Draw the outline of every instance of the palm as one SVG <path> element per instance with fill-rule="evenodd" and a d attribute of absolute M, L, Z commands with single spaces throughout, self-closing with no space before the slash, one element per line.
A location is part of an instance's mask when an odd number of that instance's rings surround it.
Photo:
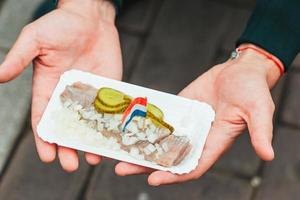
<path fill-rule="evenodd" d="M 270 93 L 269 86 L 264 76 L 251 69 L 251 65 L 247 66 L 247 63 L 238 66 L 233 64 L 230 61 L 226 63 L 215 67 L 192 83 L 186 89 L 181 92 L 181 95 L 211 104 L 214 108 L 217 114 L 212 128 L 211 133 L 217 134 L 215 130 L 221 131 L 219 134 L 226 138 L 229 141 L 220 143 L 221 150 L 217 150 L 223 152 L 230 146 L 237 136 L 241 134 L 245 129 L 248 126 L 253 145 L 258 155 L 262 158 L 268 160 L 272 159 L 274 153 L 268 149 L 258 147 L 260 141 L 271 139 L 272 127 L 269 122 L 272 122 L 272 118 L 274 109 L 274 105 Z M 267 133 L 270 135 L 257 135 L 258 130 L 263 133 Z M 248 69 L 246 74 L 241 68 L 242 68 Z"/>
<path fill-rule="evenodd" d="M 39 53 L 35 60 L 34 65 L 33 97 L 38 95 L 37 103 L 33 98 L 33 121 L 34 127 L 39 119 L 41 114 L 40 110 L 35 110 L 41 103 L 41 97 L 47 101 L 51 95 L 54 88 L 62 73 L 70 69 L 79 69 L 92 72 L 101 75 L 116 79 L 121 79 L 122 73 L 122 66 L 120 52 L 120 48 L 117 31 L 111 26 L 102 22 L 97 24 L 76 14 L 70 13 L 63 10 L 56 10 L 51 13 L 43 17 L 30 26 L 35 31 L 35 35 L 39 48 Z"/>
<path fill-rule="evenodd" d="M 8 55 L 6 61 L 2 64 L 7 67 L 16 65 L 16 67 L 10 71 L 11 77 L 5 76 L 4 81 L 12 78 L 19 74 L 25 66 L 34 59 L 33 89 L 32 106 L 32 123 L 34 132 L 39 121 L 55 87 L 62 73 L 71 69 L 79 69 L 115 79 L 121 79 L 122 75 L 122 61 L 119 40 L 117 31 L 114 25 L 114 20 L 109 20 L 101 16 L 83 15 L 64 9 L 57 9 L 46 15 L 24 28 L 18 40 Z M 58 155 L 63 168 L 68 171 L 72 171 L 76 169 L 78 165 L 78 157 L 76 151 L 68 148 L 58 147 Z M 39 155 L 42 160 L 46 162 L 50 162 L 55 158 L 56 150 L 56 146 L 42 141 L 35 133 L 36 144 Z M 91 164 L 95 164 L 100 161 L 100 157 L 88 153 L 86 157 Z M 21 56 L 21 60 L 16 60 L 17 56 Z M 6 75 L 0 72 L 0 81 L 1 79 L 1 74 Z"/>
<path fill-rule="evenodd" d="M 198 78 L 182 91 L 179 95 L 197 100 L 206 102 L 213 106 L 216 112 L 216 117 L 210 132 L 197 168 L 189 174 L 181 175 L 176 175 L 168 172 L 158 171 L 122 162 L 116 166 L 116 172 L 120 175 L 125 175 L 145 173 L 151 173 L 148 180 L 150 184 L 155 185 L 176 183 L 198 178 L 211 167 L 222 154 L 227 149 L 232 145 L 237 136 L 241 134 L 248 125 L 253 146 L 260 157 L 266 160 L 272 159 L 274 155 L 270 142 L 272 138 L 272 127 L 273 103 L 270 94 L 269 87 L 264 77 L 258 74 L 253 70 L 248 70 L 247 62 L 242 66 L 238 66 L 229 61 L 224 64 L 216 66 Z M 247 72 L 239 70 L 243 68 L 247 69 Z"/>

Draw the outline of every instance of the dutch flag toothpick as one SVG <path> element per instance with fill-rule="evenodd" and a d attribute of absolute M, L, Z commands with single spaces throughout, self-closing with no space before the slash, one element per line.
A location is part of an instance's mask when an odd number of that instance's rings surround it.
<path fill-rule="evenodd" d="M 125 111 L 122 118 L 122 132 L 125 132 L 125 130 L 127 126 L 135 116 L 137 116 L 146 117 L 147 109 L 147 98 L 145 97 L 146 98 L 140 97 L 138 97 L 134 99 L 129 106 Z"/>

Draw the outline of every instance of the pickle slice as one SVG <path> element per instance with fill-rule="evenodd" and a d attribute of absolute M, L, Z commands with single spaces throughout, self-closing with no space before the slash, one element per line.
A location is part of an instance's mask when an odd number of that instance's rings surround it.
<path fill-rule="evenodd" d="M 116 114 L 123 113 L 129 105 L 129 104 L 130 103 L 126 104 L 116 107 L 109 107 L 103 104 L 102 103 L 102 102 L 97 99 L 96 99 L 94 103 L 94 106 L 97 111 L 103 113 Z"/>
<path fill-rule="evenodd" d="M 127 101 L 131 102 L 133 98 L 132 97 L 128 95 L 124 95 L 124 100 Z"/>
<path fill-rule="evenodd" d="M 173 127 L 162 119 L 160 119 L 155 116 L 151 113 L 147 113 L 147 117 L 149 117 L 155 125 L 160 127 L 164 127 L 170 130 L 171 133 L 173 133 L 174 129 L 174 127 Z"/>
<path fill-rule="evenodd" d="M 99 89 L 97 96 L 97 98 L 104 106 L 109 107 L 120 107 L 129 104 L 131 100 L 128 96 L 121 92 L 120 91 L 109 88 L 104 87 L 104 88 Z"/>
<path fill-rule="evenodd" d="M 162 120 L 164 116 L 163 112 L 156 106 L 150 103 L 148 103 L 147 108 L 147 113 L 150 113 L 157 118 Z"/>

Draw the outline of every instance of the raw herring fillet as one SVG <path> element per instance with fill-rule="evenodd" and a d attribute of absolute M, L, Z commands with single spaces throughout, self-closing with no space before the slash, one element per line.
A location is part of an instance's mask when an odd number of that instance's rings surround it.
<path fill-rule="evenodd" d="M 162 127 L 158 127 L 149 119 L 138 117 L 135 118 L 127 129 L 125 133 L 121 133 L 121 114 L 112 114 L 98 113 L 95 111 L 93 103 L 97 94 L 97 89 L 89 85 L 78 82 L 75 83 L 66 87 L 60 98 L 65 107 L 69 108 L 80 107 L 76 109 L 80 115 L 83 121 L 85 121 L 87 125 L 101 133 L 105 138 L 114 138 L 122 149 L 133 155 L 139 155 L 140 158 L 157 163 L 162 166 L 168 167 L 178 165 L 192 149 L 189 139 L 185 136 L 178 136 L 172 135 L 169 129 Z"/>

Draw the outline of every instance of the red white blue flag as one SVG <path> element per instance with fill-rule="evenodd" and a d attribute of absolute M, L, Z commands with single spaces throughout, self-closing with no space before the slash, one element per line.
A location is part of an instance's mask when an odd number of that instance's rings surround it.
<path fill-rule="evenodd" d="M 146 117 L 147 109 L 147 98 L 138 97 L 134 99 L 125 111 L 122 118 L 122 132 L 125 132 L 125 130 L 127 126 L 135 116 L 137 116 Z"/>

